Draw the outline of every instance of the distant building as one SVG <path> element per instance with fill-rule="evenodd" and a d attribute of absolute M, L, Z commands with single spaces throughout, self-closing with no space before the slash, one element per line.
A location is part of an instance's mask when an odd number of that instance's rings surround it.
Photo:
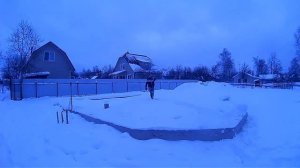
<path fill-rule="evenodd" d="M 236 83 L 241 83 L 250 84 L 254 84 L 255 82 L 255 81 L 259 80 L 259 78 L 255 76 L 248 73 L 242 72 L 240 72 L 234 76 L 233 77 L 233 82 Z"/>
<path fill-rule="evenodd" d="M 262 84 L 267 83 L 273 83 L 278 81 L 281 77 L 279 74 L 265 74 L 263 75 L 259 75 L 259 78 Z"/>
<path fill-rule="evenodd" d="M 112 78 L 117 79 L 140 79 L 147 78 L 149 75 L 151 71 L 151 69 L 153 65 L 152 60 L 147 56 L 136 54 L 132 54 L 128 52 L 126 52 L 123 56 L 119 57 L 119 58 L 115 66 L 114 70 L 110 75 Z"/>
<path fill-rule="evenodd" d="M 24 78 L 42 78 L 63 79 L 70 79 L 74 73 L 75 69 L 69 58 L 65 52 L 52 42 L 48 42 L 33 52 L 30 57 L 27 61 L 23 69 L 24 74 L 23 75 Z"/>

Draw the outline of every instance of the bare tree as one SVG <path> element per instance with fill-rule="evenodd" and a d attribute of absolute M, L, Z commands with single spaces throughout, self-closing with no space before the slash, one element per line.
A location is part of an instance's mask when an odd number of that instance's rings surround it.
<path fill-rule="evenodd" d="M 107 65 L 105 66 L 101 69 L 102 73 L 102 74 L 101 78 L 106 79 L 112 78 L 111 77 L 111 75 L 110 75 L 114 70 L 112 66 L 111 65 Z"/>
<path fill-rule="evenodd" d="M 300 79 L 300 65 L 298 60 L 296 57 L 291 60 L 288 74 L 290 79 L 294 81 L 296 81 Z"/>
<path fill-rule="evenodd" d="M 41 41 L 40 37 L 39 36 L 30 24 L 26 21 L 22 20 L 18 25 L 17 27 L 10 36 L 8 40 L 9 46 L 6 56 L 4 59 L 4 65 L 3 69 L 5 74 L 9 76 L 11 78 L 20 78 L 22 75 L 22 70 L 27 60 L 30 56 L 33 51 L 38 47 Z"/>
<path fill-rule="evenodd" d="M 222 79 L 226 81 L 229 81 L 233 75 L 235 71 L 233 59 L 232 60 L 231 54 L 225 47 L 222 52 L 221 52 L 219 56 L 220 60 L 219 63 L 221 67 Z"/>
<path fill-rule="evenodd" d="M 258 76 L 262 74 L 267 74 L 268 72 L 268 65 L 267 65 L 265 60 L 263 59 L 257 58 L 259 57 L 254 57 L 253 59 L 255 71 L 256 71 L 256 75 Z"/>
<path fill-rule="evenodd" d="M 213 76 L 212 78 L 211 73 L 209 69 L 210 68 L 208 68 L 205 66 L 198 66 L 194 68 L 193 73 L 194 79 L 200 80 L 203 81 L 207 81 L 212 80 Z"/>
<path fill-rule="evenodd" d="M 300 58 L 300 27 L 299 27 L 296 32 L 294 36 L 295 38 L 296 53 L 296 54 L 298 57 L 299 60 Z"/>
<path fill-rule="evenodd" d="M 187 66 L 186 65 L 183 69 L 183 74 L 182 79 L 192 79 L 193 77 L 193 73 L 191 68 Z"/>
<path fill-rule="evenodd" d="M 243 63 L 239 70 L 239 72 L 244 73 L 252 74 L 252 72 L 249 66 L 250 65 L 248 65 L 245 63 Z"/>
<path fill-rule="evenodd" d="M 268 63 L 271 75 L 272 74 L 277 74 L 281 73 L 282 69 L 281 63 L 279 59 L 277 57 L 276 53 L 272 53 L 268 61 Z"/>
<path fill-rule="evenodd" d="M 221 78 L 222 72 L 221 71 L 221 67 L 220 63 L 216 63 L 218 64 L 212 66 L 211 71 L 211 76 L 216 80 L 220 80 Z"/>
<path fill-rule="evenodd" d="M 178 79 L 182 79 L 183 75 L 184 75 L 184 71 L 181 65 L 177 65 L 175 69 L 176 75 L 176 77 L 174 78 Z"/>

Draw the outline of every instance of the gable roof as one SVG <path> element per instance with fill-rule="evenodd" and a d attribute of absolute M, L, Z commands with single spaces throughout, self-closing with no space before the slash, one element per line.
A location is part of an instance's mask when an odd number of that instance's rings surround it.
<path fill-rule="evenodd" d="M 31 60 L 33 55 L 34 55 L 41 50 L 46 46 L 51 46 L 57 49 L 58 50 L 60 50 L 66 57 L 71 66 L 73 71 L 75 71 L 75 69 L 67 54 L 60 48 L 55 44 L 51 41 L 49 41 L 49 42 L 40 47 L 34 51 L 33 51 L 31 55 L 28 59 L 26 63 L 26 66 L 30 60 Z"/>

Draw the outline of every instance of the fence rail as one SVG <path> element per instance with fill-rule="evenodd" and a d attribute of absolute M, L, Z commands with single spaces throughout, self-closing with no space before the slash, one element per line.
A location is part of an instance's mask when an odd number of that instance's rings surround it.
<path fill-rule="evenodd" d="M 234 86 L 245 87 L 255 87 L 270 88 L 288 89 L 292 89 L 297 86 L 298 87 L 300 86 L 300 85 L 299 85 L 292 83 L 269 83 L 261 84 L 257 85 L 248 83 L 232 83 L 230 84 Z"/>
<path fill-rule="evenodd" d="M 12 80 L 10 84 L 11 98 L 13 100 L 20 100 L 24 98 L 36 98 L 46 96 L 57 96 L 55 97 L 74 95 L 72 96 L 92 95 L 108 93 L 117 93 L 135 91 L 140 91 L 145 90 L 145 84 L 146 80 L 140 80 L 134 79 L 130 80 L 122 79 L 91 80 L 79 79 L 81 80 L 69 79 L 60 79 L 27 79 L 23 80 Z M 194 80 L 157 80 L 155 83 L 155 89 L 166 89 L 170 90 L 175 88 L 183 83 L 192 82 L 197 82 Z"/>

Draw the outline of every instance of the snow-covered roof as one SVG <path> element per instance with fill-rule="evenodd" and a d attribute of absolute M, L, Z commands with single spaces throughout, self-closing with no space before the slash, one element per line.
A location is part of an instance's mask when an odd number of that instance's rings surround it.
<path fill-rule="evenodd" d="M 243 73 L 249 76 L 255 78 L 259 78 L 251 74 L 245 72 Z M 243 72 L 240 72 L 238 73 L 234 76 L 232 77 L 234 78 Z"/>
<path fill-rule="evenodd" d="M 278 76 L 275 74 L 267 74 L 263 75 L 259 75 L 259 77 L 260 79 L 271 80 L 276 78 Z"/>
<path fill-rule="evenodd" d="M 97 79 L 99 77 L 96 75 L 92 77 L 90 78 L 92 79 Z"/>
<path fill-rule="evenodd" d="M 136 63 L 138 61 L 146 63 L 152 63 L 152 60 L 147 56 L 135 54 L 132 54 L 127 52 L 124 56 L 128 59 L 129 63 Z"/>
<path fill-rule="evenodd" d="M 112 73 L 108 74 L 111 75 L 117 75 L 121 73 L 126 72 L 126 70 L 119 70 L 121 71 L 116 71 Z"/>
<path fill-rule="evenodd" d="M 33 73 L 29 73 L 23 74 L 23 77 L 26 78 L 33 77 L 42 76 L 46 76 L 50 75 L 50 72 L 37 72 Z"/>
<path fill-rule="evenodd" d="M 130 63 L 129 64 L 130 68 L 131 67 L 134 72 L 141 71 L 143 71 L 143 68 L 140 66 L 136 64 Z"/>

